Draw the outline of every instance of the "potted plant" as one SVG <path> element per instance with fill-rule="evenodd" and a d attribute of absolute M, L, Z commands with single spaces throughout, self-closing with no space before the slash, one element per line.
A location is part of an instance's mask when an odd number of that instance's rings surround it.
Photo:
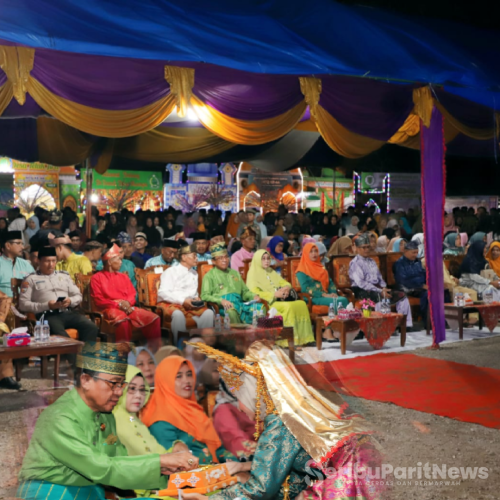
<path fill-rule="evenodd" d="M 361 302 L 361 307 L 363 314 L 363 316 L 368 318 L 371 316 L 371 312 L 375 309 L 375 303 L 369 299 L 363 299 Z"/>

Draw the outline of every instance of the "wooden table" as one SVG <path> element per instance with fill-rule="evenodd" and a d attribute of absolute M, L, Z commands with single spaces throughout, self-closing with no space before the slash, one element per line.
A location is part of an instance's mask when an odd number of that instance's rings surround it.
<path fill-rule="evenodd" d="M 476 306 L 477 304 L 466 306 L 456 306 L 453 304 L 445 304 L 444 307 L 446 320 L 454 320 L 458 321 L 459 329 L 459 339 L 462 340 L 463 338 L 463 318 L 464 314 L 475 313 L 479 313 L 479 311 Z M 479 314 L 479 328 L 481 331 L 483 326 L 482 322 L 481 315 Z M 498 303 L 491 305 L 498 307 Z M 482 303 L 480 304 L 486 306 L 486 304 Z"/>
<path fill-rule="evenodd" d="M 41 378 L 47 378 L 48 372 L 48 356 L 55 355 L 54 378 L 54 385 L 57 386 L 59 382 L 60 356 L 66 354 L 76 354 L 84 342 L 64 337 L 56 336 L 51 336 L 47 342 L 40 342 L 32 343 L 27 346 L 10 347 L 0 346 L 0 360 L 7 360 L 12 359 L 15 367 L 15 374 L 17 382 L 21 380 L 21 373 L 23 365 L 20 360 L 31 357 L 41 357 Z"/>
<path fill-rule="evenodd" d="M 359 329 L 360 327 L 359 322 L 355 320 L 343 320 L 334 318 L 328 327 L 335 331 L 340 332 L 340 339 L 341 354 L 346 355 L 346 336 L 347 332 Z M 317 349 L 321 351 L 322 343 L 322 333 L 325 328 L 324 321 L 331 319 L 327 316 L 317 318 L 316 326 L 316 339 Z M 401 346 L 404 347 L 406 340 L 406 315 L 400 315 L 399 325 L 401 333 L 400 340 Z"/>
<path fill-rule="evenodd" d="M 293 327 L 285 327 L 274 329 L 254 328 L 250 325 L 247 325 L 246 328 L 237 328 L 233 327 L 229 330 L 223 330 L 217 333 L 214 328 L 192 329 L 187 332 L 178 332 L 178 338 L 184 338 L 188 341 L 190 337 L 201 336 L 216 336 L 218 341 L 231 340 L 237 338 L 246 339 L 250 342 L 267 339 L 272 341 L 281 340 L 288 340 L 289 357 L 293 364 L 295 360 L 294 332 Z M 270 335 L 272 335 L 273 330 L 279 330 L 279 334 L 270 339 Z"/>

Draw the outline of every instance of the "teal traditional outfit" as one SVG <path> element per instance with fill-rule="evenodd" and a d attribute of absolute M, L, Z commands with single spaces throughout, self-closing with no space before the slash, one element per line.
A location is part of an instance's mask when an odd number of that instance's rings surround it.
<path fill-rule="evenodd" d="M 16 497 L 28 500 L 104 500 L 104 485 L 124 489 L 156 489 L 166 486 L 166 477 L 161 475 L 159 453 L 129 458 L 126 449 L 117 436 L 114 414 L 94 412 L 82 399 L 77 389 L 72 389 L 43 411 L 36 424 L 19 476 L 20 483 Z M 82 354 L 78 355 L 77 366 L 101 373 L 124 376 L 127 366 L 126 353 L 119 351 L 116 344 L 87 343 Z"/>
<path fill-rule="evenodd" d="M 262 266 L 262 257 L 269 252 L 263 250 L 259 250 L 254 254 L 247 278 L 247 284 L 252 293 L 258 295 L 263 299 L 267 301 L 270 306 L 276 309 L 283 318 L 283 323 L 285 327 L 294 327 L 294 341 L 296 345 L 301 345 L 309 343 L 315 340 L 312 329 L 310 315 L 306 304 L 303 300 L 289 301 L 280 301 L 276 299 L 275 292 L 284 287 L 291 287 L 290 283 L 279 276 L 277 272 L 270 267 L 265 270 Z"/>
<path fill-rule="evenodd" d="M 329 307 L 333 303 L 335 308 L 335 312 L 337 312 L 339 305 L 348 306 L 348 300 L 344 297 L 324 297 L 323 294 L 337 294 L 337 290 L 331 278 L 329 278 L 327 271 L 321 263 L 320 260 L 312 261 L 310 257 L 310 253 L 313 248 L 318 246 L 314 243 L 307 243 L 304 248 L 300 264 L 297 270 L 296 276 L 302 291 L 311 295 L 312 299 L 312 305 Z"/>
<path fill-rule="evenodd" d="M 30 262 L 19 257 L 13 260 L 4 255 L 0 255 L 0 291 L 4 293 L 9 297 L 13 297 L 13 294 L 11 286 L 11 278 L 23 279 L 30 274 L 36 272 Z"/>
<path fill-rule="evenodd" d="M 370 429 L 361 417 L 354 414 L 346 415 L 346 405 L 338 395 L 332 394 L 332 398 L 326 399 L 314 389 L 306 384 L 281 348 L 262 342 L 255 342 L 250 347 L 244 360 L 238 359 L 204 344 L 193 344 L 202 352 L 218 361 L 223 368 L 221 375 L 240 403 L 255 415 L 258 440 L 249 479 L 245 484 L 238 483 L 216 493 L 209 498 L 213 500 L 229 500 L 237 497 L 256 500 L 284 498 L 284 482 L 288 483 L 289 498 L 294 499 L 304 490 L 305 498 L 317 500 L 372 500 L 379 499 L 380 487 L 369 484 L 356 476 L 357 467 L 367 465 L 380 467 L 380 455 L 369 442 Z M 364 447 L 369 447 L 372 455 L 362 457 L 358 451 Z M 315 480 L 320 479 L 313 487 L 307 477 Z M 260 434 L 260 421 L 264 428 Z"/>
<path fill-rule="evenodd" d="M 149 427 L 149 431 L 159 444 L 166 448 L 171 448 L 177 441 L 181 441 L 188 446 L 193 455 L 198 457 L 200 465 L 216 462 L 224 462 L 228 459 L 236 460 L 236 458 L 221 445 L 221 441 L 211 421 L 197 402 L 193 392 L 189 398 L 180 397 L 175 391 L 175 381 L 180 368 L 187 363 L 195 378 L 195 369 L 190 361 L 180 356 L 173 355 L 163 359 L 157 369 L 155 390 L 148 405 L 144 409 L 141 415 L 142 422 Z"/>
<path fill-rule="evenodd" d="M 215 267 L 204 276 L 201 291 L 201 299 L 208 302 L 212 302 L 221 305 L 221 300 L 227 300 L 233 304 L 233 308 L 227 311 L 221 307 L 219 310 L 221 316 L 229 315 L 231 324 L 238 323 L 244 323 L 251 324 L 253 317 L 253 311 L 255 307 L 260 314 L 263 308 L 263 304 L 244 304 L 253 300 L 255 295 L 249 289 L 238 272 L 228 268 L 225 272 Z M 220 244 L 215 244 L 211 249 L 212 258 L 227 255 L 227 251 L 224 245 Z"/>

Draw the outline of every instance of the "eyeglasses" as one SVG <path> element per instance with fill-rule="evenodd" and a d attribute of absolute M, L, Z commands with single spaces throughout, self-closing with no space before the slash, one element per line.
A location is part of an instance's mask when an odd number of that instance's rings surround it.
<path fill-rule="evenodd" d="M 136 394 L 137 392 L 141 395 L 145 395 L 148 392 L 146 388 L 141 388 L 133 387 L 133 386 L 128 388 L 128 393 L 132 395 Z"/>
<path fill-rule="evenodd" d="M 17 245 L 23 245 L 23 241 L 9 241 L 9 243 Z"/>
<path fill-rule="evenodd" d="M 118 390 L 122 389 L 129 383 L 124 381 L 122 382 L 116 382 L 101 378 L 97 376 L 93 376 L 94 379 L 100 380 L 107 383 L 114 393 L 117 389 Z"/>
<path fill-rule="evenodd" d="M 229 256 L 220 256 L 222 257 L 218 257 L 214 260 L 227 261 L 225 260 L 230 260 Z"/>

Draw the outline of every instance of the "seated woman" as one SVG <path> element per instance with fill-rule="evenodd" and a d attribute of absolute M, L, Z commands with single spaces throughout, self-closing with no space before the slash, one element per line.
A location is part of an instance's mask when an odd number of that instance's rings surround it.
<path fill-rule="evenodd" d="M 211 500 L 227 500 L 237 498 L 259 500 L 285 498 L 285 486 L 290 499 L 302 498 L 309 499 L 369 499 L 382 498 L 383 481 L 371 481 L 356 472 L 366 467 L 380 467 L 381 456 L 371 441 L 369 425 L 359 416 L 351 413 L 340 396 L 334 393 L 332 399 L 326 399 L 304 381 L 294 368 L 287 356 L 277 347 L 272 348 L 264 342 L 255 342 L 250 348 L 245 362 L 219 351 L 206 352 L 216 358 L 224 367 L 222 374 L 238 401 L 238 408 L 255 422 L 258 439 L 249 478 L 245 483 L 235 484 L 212 495 Z M 206 500 L 207 496 L 185 493 L 182 498 L 200 500 Z M 308 478 L 315 478 L 314 486 Z M 318 465 L 323 461 L 323 469 Z"/>
<path fill-rule="evenodd" d="M 142 375 L 148 383 L 150 387 L 154 387 L 154 380 L 157 362 L 154 355 L 150 350 L 145 347 L 135 347 L 135 354 L 132 350 L 128 356 L 128 364 L 136 367 L 140 370 Z"/>
<path fill-rule="evenodd" d="M 224 462 L 228 459 L 236 459 L 233 455 L 223 448 L 219 437 L 211 421 L 197 402 L 194 392 L 196 385 L 196 378 L 194 368 L 190 361 L 178 356 L 169 356 L 163 360 L 157 368 L 156 387 L 150 401 L 141 414 L 142 422 L 149 427 L 151 433 L 161 445 L 168 449 L 177 441 L 185 443 L 194 455 L 199 458 L 200 465 L 204 464 Z"/>
<path fill-rule="evenodd" d="M 353 253 L 353 243 L 351 238 L 347 236 L 343 236 L 338 239 L 331 245 L 330 249 L 327 254 L 327 257 L 331 258 L 333 256 L 345 255 L 349 255 Z"/>
<path fill-rule="evenodd" d="M 221 377 L 219 385 L 219 392 L 216 398 L 216 404 L 213 411 L 213 419 L 214 427 L 221 438 L 222 444 L 227 450 L 240 459 L 250 459 L 255 452 L 256 442 L 254 435 L 255 431 L 255 422 L 238 408 L 238 400 L 230 391 Z"/>
<path fill-rule="evenodd" d="M 274 236 L 269 242 L 267 246 L 267 250 L 270 254 L 272 258 L 272 265 L 276 265 L 275 270 L 280 276 L 281 274 L 282 268 L 279 264 L 283 262 L 285 257 L 283 252 L 284 246 L 284 239 L 280 236 Z"/>
<path fill-rule="evenodd" d="M 251 259 L 255 250 L 256 242 L 256 232 L 252 228 L 248 227 L 241 233 L 240 240 L 242 247 L 237 251 L 232 250 L 231 265 L 231 269 L 239 273 L 240 269 L 244 267 L 244 259 Z"/>
<path fill-rule="evenodd" d="M 303 345 L 314 341 L 314 337 L 311 325 L 311 321 L 306 303 L 301 300 L 293 300 L 289 301 L 292 288 L 291 284 L 280 277 L 271 267 L 271 257 L 269 253 L 263 250 L 259 250 L 254 254 L 247 278 L 247 285 L 252 293 L 257 295 L 268 302 L 270 306 L 276 309 L 283 318 L 283 324 L 287 327 L 293 327 L 294 331 L 294 340 L 296 345 Z"/>
<path fill-rule="evenodd" d="M 483 241 L 476 241 L 470 247 L 461 265 L 459 272 L 459 283 L 462 287 L 466 287 L 472 289 L 481 294 L 490 293 L 493 297 L 493 301 L 500 301 L 500 282 L 498 278 L 498 273 L 500 273 L 500 243 L 494 241 L 485 258 L 486 243 Z M 497 277 L 491 280 L 480 275 L 481 271 L 485 270 L 487 263 L 495 272 Z"/>
<path fill-rule="evenodd" d="M 315 243 L 308 243 L 304 248 L 299 266 L 298 265 L 296 276 L 300 284 L 302 292 L 310 294 L 313 306 L 324 306 L 318 310 L 318 314 L 325 315 L 329 313 L 329 306 L 333 303 L 335 310 L 337 314 L 339 306 L 346 307 L 348 304 L 348 299 L 337 294 L 336 288 L 333 282 L 329 277 L 327 271 L 321 263 L 318 247 Z M 329 342 L 334 340 L 333 331 L 328 327 L 324 332 L 323 340 Z"/>
<path fill-rule="evenodd" d="M 465 246 L 467 242 L 467 235 L 464 233 L 461 234 L 457 233 L 449 233 L 444 239 L 444 248 L 443 255 L 463 255 L 465 252 Z M 464 240 L 465 244 L 462 243 Z"/>
<path fill-rule="evenodd" d="M 260 311 L 263 307 L 262 304 L 247 304 L 251 301 L 261 302 L 260 297 L 252 293 L 245 284 L 239 272 L 229 269 L 229 259 L 227 251 L 224 245 L 218 244 L 210 248 L 214 266 L 203 278 L 201 294 L 202 301 L 213 302 L 222 307 L 219 310 L 221 316 L 229 315 L 231 324 L 238 323 L 243 323 L 252 324 L 252 319 L 254 306 Z"/>

